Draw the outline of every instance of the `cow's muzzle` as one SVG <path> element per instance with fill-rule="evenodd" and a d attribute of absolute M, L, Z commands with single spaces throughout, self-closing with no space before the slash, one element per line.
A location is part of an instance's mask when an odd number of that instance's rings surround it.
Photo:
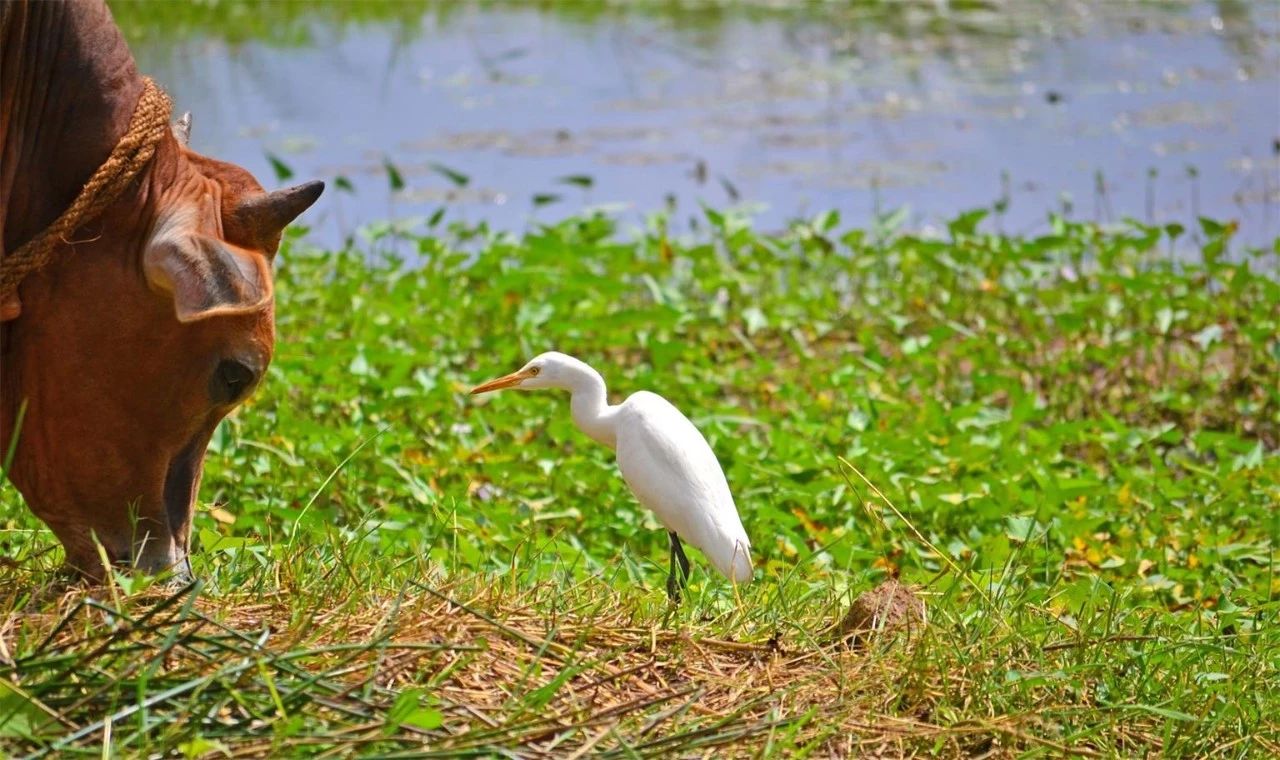
<path fill-rule="evenodd" d="M 173 457 L 168 466 L 163 487 L 163 506 L 168 535 L 142 538 L 135 551 L 134 566 L 145 572 L 155 573 L 167 570 L 182 578 L 190 577 L 191 569 L 188 551 L 193 507 L 202 469 L 203 458 L 209 435 L 197 435 Z"/>

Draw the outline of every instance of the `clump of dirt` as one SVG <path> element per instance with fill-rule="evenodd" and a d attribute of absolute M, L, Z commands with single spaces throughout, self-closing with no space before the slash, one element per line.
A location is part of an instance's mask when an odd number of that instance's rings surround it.
<path fill-rule="evenodd" d="M 856 646 L 864 646 L 873 635 L 885 633 L 911 632 L 923 628 L 926 623 L 925 605 L 911 588 L 894 579 L 889 579 L 880 585 L 861 594 L 854 602 L 837 629 L 840 639 L 850 641 Z"/>

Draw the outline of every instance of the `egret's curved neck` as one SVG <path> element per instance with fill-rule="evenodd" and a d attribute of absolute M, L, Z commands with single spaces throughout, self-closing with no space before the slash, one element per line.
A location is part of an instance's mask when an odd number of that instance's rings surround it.
<path fill-rule="evenodd" d="M 612 449 L 616 449 L 616 409 L 608 405 L 605 382 L 599 373 L 585 365 L 573 378 L 569 387 L 571 394 L 571 410 L 572 418 L 576 426 L 591 438 Z"/>

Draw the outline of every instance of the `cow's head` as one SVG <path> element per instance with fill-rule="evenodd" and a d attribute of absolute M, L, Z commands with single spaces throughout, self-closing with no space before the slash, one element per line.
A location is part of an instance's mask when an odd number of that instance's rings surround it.
<path fill-rule="evenodd" d="M 185 567 L 193 510 L 207 445 L 218 422 L 247 398 L 262 379 L 274 350 L 272 262 L 284 227 L 313 203 L 324 189 L 319 181 L 267 194 L 246 170 L 188 151 L 182 123 L 160 146 L 138 194 L 120 200 L 80 232 L 86 238 L 58 252 L 46 268 L 30 276 L 2 311 L 7 331 L 0 372 L 6 397 L 0 430 L 19 433 L 11 476 L 36 514 L 48 523 L 66 548 L 68 564 L 89 576 L 100 576 L 103 566 L 99 544 L 111 563 L 130 564 L 148 571 Z M 17 425 L 18 398 L 25 402 L 25 417 Z"/>

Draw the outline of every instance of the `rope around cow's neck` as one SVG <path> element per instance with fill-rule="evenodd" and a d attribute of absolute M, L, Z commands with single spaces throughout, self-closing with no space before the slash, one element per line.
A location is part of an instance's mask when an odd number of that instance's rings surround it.
<path fill-rule="evenodd" d="M 92 220 L 119 197 L 121 193 L 153 157 L 157 145 L 169 129 L 172 104 L 166 93 L 148 77 L 143 77 L 144 88 L 134 111 L 128 128 L 107 159 L 91 176 L 71 205 L 45 230 L 0 260 L 0 299 L 14 290 L 27 275 L 46 265 L 59 245 L 69 243 L 69 236 L 84 224 Z"/>

